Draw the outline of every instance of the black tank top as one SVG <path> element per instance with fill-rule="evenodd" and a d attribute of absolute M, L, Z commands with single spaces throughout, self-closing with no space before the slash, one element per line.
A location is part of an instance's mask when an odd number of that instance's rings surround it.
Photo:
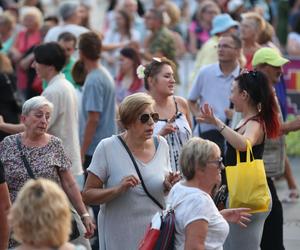
<path fill-rule="evenodd" d="M 227 142 L 226 141 L 227 148 L 225 156 L 225 166 L 235 166 L 236 164 L 236 149 L 232 147 L 232 145 Z M 260 144 L 255 145 L 252 147 L 253 155 L 255 159 L 262 159 L 264 150 L 265 139 L 265 135 L 263 140 L 264 141 Z M 252 120 L 260 122 L 259 118 L 260 117 L 254 116 L 245 121 L 241 126 L 235 129 L 235 131 L 237 131 L 241 128 L 246 125 L 248 121 Z M 246 160 L 246 152 L 240 152 L 240 158 L 241 162 L 245 162 Z"/>

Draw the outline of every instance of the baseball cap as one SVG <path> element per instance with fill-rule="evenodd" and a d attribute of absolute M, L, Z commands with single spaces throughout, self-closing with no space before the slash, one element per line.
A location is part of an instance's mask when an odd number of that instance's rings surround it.
<path fill-rule="evenodd" d="M 279 53 L 279 52 L 272 48 L 262 48 L 258 50 L 257 50 L 254 55 L 253 57 L 252 64 L 254 67 L 258 65 L 259 64 L 264 64 L 262 63 L 268 64 L 272 66 L 279 67 L 289 62 L 289 60 L 282 57 Z"/>
<path fill-rule="evenodd" d="M 215 16 L 212 22 L 212 29 L 210 33 L 212 35 L 214 35 L 218 33 L 224 32 L 230 28 L 236 26 L 240 25 L 239 24 L 237 21 L 233 20 L 229 14 L 220 14 L 216 16 Z"/>

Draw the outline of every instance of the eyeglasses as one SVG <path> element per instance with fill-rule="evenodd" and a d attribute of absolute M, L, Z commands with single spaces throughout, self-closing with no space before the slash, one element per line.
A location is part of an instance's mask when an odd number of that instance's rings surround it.
<path fill-rule="evenodd" d="M 226 44 L 218 44 L 217 47 L 219 49 L 236 49 L 236 47 L 232 47 Z"/>
<path fill-rule="evenodd" d="M 206 163 L 210 163 L 217 164 L 218 168 L 218 169 L 222 170 L 223 168 L 223 158 L 221 157 L 217 160 L 206 161 L 208 162 Z"/>
<path fill-rule="evenodd" d="M 157 113 L 153 113 L 147 114 L 149 113 L 145 113 L 139 116 L 139 120 L 140 120 L 142 124 L 144 124 L 148 122 L 151 116 L 152 119 L 155 123 L 158 122 L 159 118 L 159 114 Z"/>

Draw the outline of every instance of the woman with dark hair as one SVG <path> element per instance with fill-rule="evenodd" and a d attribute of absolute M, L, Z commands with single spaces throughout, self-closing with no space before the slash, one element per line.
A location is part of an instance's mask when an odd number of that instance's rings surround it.
<path fill-rule="evenodd" d="M 124 48 L 120 51 L 119 62 L 119 71 L 116 78 L 115 82 L 116 86 L 116 99 L 119 104 L 127 96 L 137 92 L 141 92 L 144 90 L 143 85 L 143 80 L 138 78 L 137 73 L 136 75 L 136 70 L 141 63 L 141 59 L 139 53 L 135 49 L 131 48 Z"/>
<path fill-rule="evenodd" d="M 102 53 L 102 57 L 106 65 L 113 76 L 117 75 L 116 74 L 116 59 L 118 55 L 120 49 L 132 41 L 139 42 L 140 40 L 140 35 L 137 31 L 132 28 L 132 24 L 130 16 L 126 12 L 122 10 L 118 10 L 115 14 L 115 25 L 114 29 L 107 31 L 103 40 L 103 46 L 109 45 L 112 49 L 108 52 Z"/>
<path fill-rule="evenodd" d="M 149 92 L 149 93 L 155 101 L 154 110 L 159 113 L 160 118 L 154 128 L 154 133 L 165 137 L 168 143 L 172 170 L 175 172 L 180 170 L 179 165 L 179 156 L 182 146 L 188 141 L 192 134 L 191 129 L 191 120 L 189 108 L 187 102 L 184 98 L 174 95 L 176 82 L 174 78 L 175 64 L 170 60 L 164 57 L 162 58 L 153 58 L 152 62 L 145 67 L 144 74 L 145 87 Z"/>
<path fill-rule="evenodd" d="M 239 122 L 234 130 L 227 126 L 215 116 L 212 109 L 209 104 L 205 104 L 201 109 L 201 114 L 197 119 L 201 122 L 212 123 L 227 140 L 227 150 L 225 160 L 225 166 L 232 166 L 236 165 L 236 150 L 240 151 L 241 162 L 246 160 L 247 139 L 251 143 L 254 157 L 256 159 L 262 159 L 264 148 L 265 138 L 276 138 L 280 132 L 280 124 L 276 102 L 273 91 L 270 86 L 266 77 L 262 72 L 251 71 L 242 74 L 237 78 L 233 85 L 231 97 L 231 101 L 234 105 L 235 110 L 242 113 L 242 120 Z M 244 249 L 248 250 L 259 249 L 265 220 L 270 212 L 255 213 L 252 217 L 251 222 L 246 229 L 242 230 L 234 225 L 230 223 L 230 232 L 225 244 L 224 249 L 240 249 L 242 244 Z"/>

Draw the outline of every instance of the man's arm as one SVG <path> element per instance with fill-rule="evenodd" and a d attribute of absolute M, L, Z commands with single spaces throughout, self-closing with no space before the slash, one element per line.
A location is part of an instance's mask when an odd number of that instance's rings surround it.
<path fill-rule="evenodd" d="M 300 129 L 300 116 L 297 116 L 296 119 L 282 123 L 281 130 L 283 134 L 286 134 L 290 132 L 295 131 Z"/>
<path fill-rule="evenodd" d="M 83 141 L 81 149 L 81 154 L 82 160 L 83 162 L 86 153 L 89 147 L 96 132 L 96 129 L 98 124 L 100 120 L 100 112 L 95 112 L 89 111 L 86 125 L 84 134 Z"/>
<path fill-rule="evenodd" d="M 11 134 L 15 134 L 21 132 L 22 132 L 26 129 L 25 128 L 24 124 L 18 124 L 6 123 L 1 115 L 0 116 L 0 130 L 6 133 Z"/>
<path fill-rule="evenodd" d="M 193 115 L 193 116 L 197 117 L 199 115 L 200 111 L 199 106 L 197 102 L 197 101 L 192 100 L 188 100 L 188 103 L 191 111 Z"/>

